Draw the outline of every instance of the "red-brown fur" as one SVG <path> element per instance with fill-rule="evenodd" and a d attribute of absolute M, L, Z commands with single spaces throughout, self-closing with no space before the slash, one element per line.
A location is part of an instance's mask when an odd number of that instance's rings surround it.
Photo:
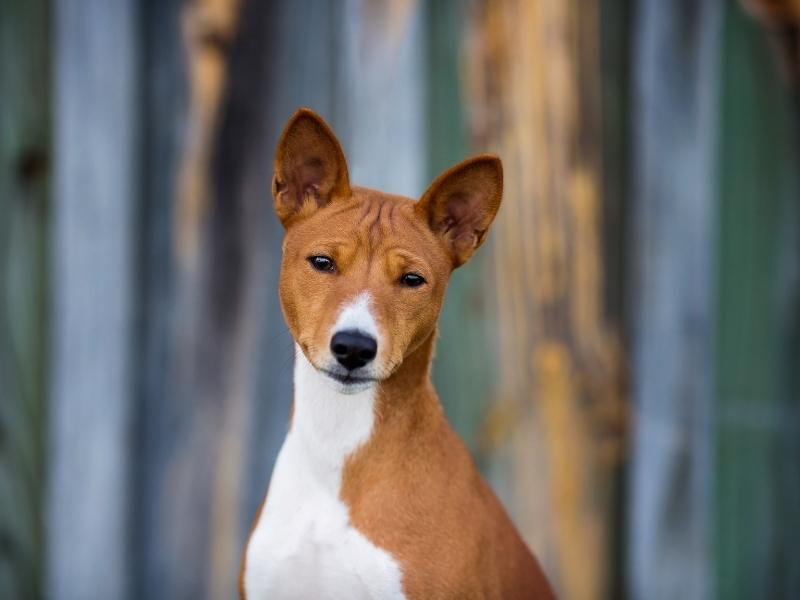
<path fill-rule="evenodd" d="M 438 316 L 451 271 L 465 262 L 481 244 L 501 202 L 502 172 L 499 158 L 485 154 L 459 164 L 438 177 L 419 202 L 373 190 L 350 186 L 344 154 L 330 128 L 314 113 L 303 108 L 290 119 L 277 147 L 273 188 L 277 214 L 286 227 L 280 285 L 281 302 L 290 331 L 312 364 L 321 365 L 328 351 L 328 334 L 342 300 L 369 289 L 376 318 L 384 334 L 376 361 L 381 363 L 372 438 L 348 458 L 342 477 L 341 499 L 348 507 L 351 523 L 376 545 L 388 551 L 401 566 L 403 590 L 408 598 L 550 598 L 554 596 L 539 566 L 494 495 L 477 470 L 466 448 L 447 422 L 429 376 Z M 306 258 L 319 253 L 332 257 L 336 264 L 336 273 L 321 274 L 310 270 Z M 408 270 L 422 275 L 428 283 L 418 289 L 403 288 L 397 283 Z M 239 590 L 244 599 L 243 574 L 247 566 L 243 559 Z"/>

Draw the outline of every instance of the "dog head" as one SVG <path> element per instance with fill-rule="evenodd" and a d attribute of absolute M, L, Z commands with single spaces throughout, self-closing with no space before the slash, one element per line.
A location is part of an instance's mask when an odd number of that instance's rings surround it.
<path fill-rule="evenodd" d="M 286 229 L 280 278 L 280 303 L 293 338 L 311 364 L 327 376 L 340 391 L 353 394 L 391 376 L 416 349 L 434 333 L 451 271 L 466 262 L 482 243 L 500 205 L 502 193 L 502 165 L 495 155 L 480 155 L 452 167 L 435 180 L 419 201 L 370 189 L 350 186 L 346 156 L 329 126 L 311 110 L 301 109 L 292 116 L 280 137 L 276 151 L 272 189 L 276 213 Z"/>

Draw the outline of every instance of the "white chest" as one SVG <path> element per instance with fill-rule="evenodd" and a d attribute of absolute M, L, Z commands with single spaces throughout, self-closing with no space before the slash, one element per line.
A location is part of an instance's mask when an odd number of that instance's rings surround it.
<path fill-rule="evenodd" d="M 373 544 L 361 533 L 350 525 L 347 508 L 339 498 L 342 469 L 347 456 L 369 437 L 372 426 L 373 399 L 371 390 L 349 396 L 329 397 L 333 393 L 317 379 L 321 378 L 299 353 L 296 369 L 295 412 L 291 431 L 287 436 L 275 466 L 266 502 L 248 545 L 244 583 L 248 600 L 275 599 L 403 599 L 400 566 L 389 553 Z"/>
<path fill-rule="evenodd" d="M 278 460 L 267 500 L 248 547 L 245 583 L 248 600 L 328 598 L 333 599 L 403 598 L 398 564 L 388 553 L 372 544 L 364 535 L 350 526 L 346 506 L 312 479 L 297 476 L 296 470 L 294 441 L 289 437 L 286 441 Z"/>

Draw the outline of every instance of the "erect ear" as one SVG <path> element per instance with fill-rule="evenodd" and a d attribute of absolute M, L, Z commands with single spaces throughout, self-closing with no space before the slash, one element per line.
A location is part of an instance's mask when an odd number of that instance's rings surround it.
<path fill-rule="evenodd" d="M 465 263 L 482 243 L 501 203 L 503 183 L 502 163 L 496 155 L 483 154 L 466 160 L 447 170 L 436 179 L 418 202 L 416 209 L 426 218 L 431 228 L 444 242 L 452 258 L 454 268 Z"/>
<path fill-rule="evenodd" d="M 281 135 L 276 149 L 272 187 L 275 210 L 283 225 L 287 227 L 295 217 L 309 214 L 336 198 L 350 195 L 349 177 L 345 156 L 339 143 L 331 129 L 319 115 L 307 108 L 300 108 L 290 118 Z"/>

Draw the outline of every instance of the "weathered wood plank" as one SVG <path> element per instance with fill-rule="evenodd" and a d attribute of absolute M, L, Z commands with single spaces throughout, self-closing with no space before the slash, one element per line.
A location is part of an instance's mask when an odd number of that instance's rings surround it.
<path fill-rule="evenodd" d="M 50 3 L 45 0 L 0 2 L 0 184 L 0 598 L 41 598 L 42 561 L 44 556 L 43 533 L 44 449 L 44 401 L 46 361 L 46 292 L 50 166 Z"/>
<path fill-rule="evenodd" d="M 252 166 L 248 159 L 268 161 L 254 149 L 253 139 L 260 131 L 259 117 L 263 99 L 259 69 L 271 50 L 273 10 L 250 2 L 242 16 L 240 2 L 150 2 L 146 24 L 152 44 L 145 64 L 149 89 L 147 104 L 149 189 L 144 233 L 153 250 L 143 266 L 144 287 L 142 297 L 145 328 L 142 345 L 145 383 L 141 391 L 143 410 L 141 438 L 143 461 L 139 481 L 142 509 L 139 514 L 139 596 L 151 598 L 228 598 L 233 596 L 244 525 L 243 497 L 247 497 L 251 436 L 250 412 L 259 400 L 259 360 L 269 375 L 276 375 L 258 349 L 265 309 L 261 296 L 269 271 L 261 264 L 266 248 L 260 235 L 268 198 L 268 177 L 249 190 L 243 174 Z M 243 95 L 243 84 L 249 84 L 249 96 Z"/>
<path fill-rule="evenodd" d="M 234 591 L 239 559 L 250 522 L 267 487 L 271 467 L 286 431 L 291 395 L 292 341 L 283 323 L 276 292 L 282 230 L 271 210 L 270 175 L 275 140 L 289 115 L 299 104 L 313 107 L 338 126 L 335 98 L 340 89 L 341 6 L 307 0 L 283 4 L 247 2 L 235 7 L 232 31 L 219 32 L 219 25 L 230 22 L 203 2 L 182 4 L 183 19 L 193 19 L 206 30 L 182 30 L 189 50 L 186 88 L 161 111 L 162 101 L 177 88 L 171 77 L 181 78 L 180 48 L 171 42 L 164 24 L 177 36 L 180 3 L 153 4 L 150 25 L 161 41 L 152 58 L 153 75 L 158 75 L 161 50 L 169 60 L 168 75 L 155 80 L 148 113 L 155 129 L 167 128 L 175 117 L 186 119 L 186 129 L 153 139 L 153 148 L 178 147 L 166 168 L 153 159 L 152 205 L 157 209 L 148 227 L 161 248 L 146 263 L 150 289 L 144 301 L 149 313 L 145 347 L 157 351 L 146 359 L 149 368 L 143 436 L 147 454 L 141 482 L 146 509 L 142 513 L 143 598 L 230 598 Z M 178 161 L 183 161 L 181 186 L 174 188 Z M 172 215 L 157 207 L 163 201 L 173 207 Z M 302 23 L 303 44 L 298 44 L 297 24 Z"/>
<path fill-rule="evenodd" d="M 135 206 L 138 196 L 138 4 L 132 0 L 64 0 L 55 6 L 55 122 L 52 248 L 52 334 L 48 448 L 49 478 L 47 505 L 48 551 L 46 565 L 46 596 L 57 599 L 127 598 L 131 583 L 130 560 L 131 442 L 133 418 L 131 384 Z"/>
<path fill-rule="evenodd" d="M 424 132 L 424 96 L 423 9 L 418 1 L 396 0 L 380 3 L 361 0 L 343 4 L 341 45 L 339 59 L 341 81 L 336 91 L 337 117 L 349 163 L 351 180 L 358 184 L 419 198 L 427 184 L 423 158 L 426 151 Z"/>
<path fill-rule="evenodd" d="M 714 423 L 714 506 L 713 533 L 715 597 L 723 599 L 800 598 L 800 510 L 800 470 L 796 461 L 800 453 L 800 389 L 798 385 L 800 275 L 800 143 L 790 81 L 769 44 L 769 33 L 745 15 L 735 2 L 726 7 L 721 70 L 721 124 L 719 184 L 719 216 L 717 292 L 717 354 Z"/>
<path fill-rule="evenodd" d="M 710 515 L 712 452 L 709 430 L 713 395 L 714 335 L 713 299 L 716 190 L 714 175 L 717 140 L 717 75 L 721 10 L 719 2 L 678 3 L 645 0 L 638 8 L 635 27 L 634 82 L 633 213 L 631 247 L 633 345 L 631 363 L 631 378 L 634 419 L 628 522 L 629 591 L 633 598 L 708 598 L 711 590 Z"/>
<path fill-rule="evenodd" d="M 490 237 L 499 326 L 499 362 L 497 403 L 487 428 L 496 453 L 492 471 L 527 539 L 536 550 L 560 593 L 569 598 L 600 598 L 609 591 L 611 517 L 613 513 L 616 475 L 620 463 L 622 414 L 621 375 L 622 353 L 618 330 L 605 316 L 602 214 L 598 3 L 545 0 L 537 2 L 481 2 L 470 44 L 473 52 L 469 63 L 473 134 L 503 156 L 505 167 L 505 200 Z"/>
<path fill-rule="evenodd" d="M 602 170 L 603 192 L 601 223 L 603 240 L 604 302 L 605 313 L 609 321 L 623 336 L 626 349 L 630 348 L 630 324 L 629 313 L 630 299 L 628 253 L 633 249 L 629 239 L 631 206 L 635 200 L 631 193 L 632 122 L 632 50 L 636 33 L 633 26 L 634 9 L 639 4 L 634 0 L 600 0 L 602 139 Z M 610 563 L 608 598 L 626 598 L 627 582 L 626 578 L 629 499 L 627 493 L 631 448 L 627 443 L 629 421 L 623 425 L 626 435 L 626 444 L 622 452 L 620 469 L 616 475 L 616 491 L 610 526 L 609 546 L 613 554 Z"/>
<path fill-rule="evenodd" d="M 492 359 L 496 341 L 491 335 L 492 298 L 486 285 L 491 264 L 489 251 L 483 250 L 452 275 L 439 323 L 439 340 L 433 370 L 434 382 L 450 421 L 481 464 L 486 461 L 482 424 L 491 404 L 496 365 Z M 466 26 L 465 3 L 454 0 L 426 3 L 426 117 L 424 125 L 427 142 L 426 175 L 430 181 L 447 168 L 462 160 L 477 149 L 469 146 L 463 104 L 464 84 L 462 80 L 464 45 Z"/>
<path fill-rule="evenodd" d="M 210 239 L 217 208 L 213 163 L 222 104 L 227 93 L 229 58 L 238 22 L 238 1 L 199 1 L 187 2 L 149 2 L 145 25 L 151 43 L 145 65 L 148 89 L 145 119 L 151 134 L 147 141 L 148 192 L 144 234 L 154 250 L 144 263 L 142 303 L 146 326 L 142 341 L 145 381 L 142 390 L 141 468 L 138 555 L 141 561 L 137 584 L 141 598 L 230 597 L 236 569 L 233 525 L 219 537 L 214 511 L 214 494 L 238 494 L 241 470 L 236 463 L 219 467 L 222 430 L 230 415 L 239 415 L 241 403 L 225 397 L 226 376 L 237 371 L 232 349 L 238 330 L 219 328 L 220 320 L 236 323 L 240 316 L 238 297 L 241 279 L 228 277 L 221 287 L 229 283 L 231 302 L 217 307 L 219 272 L 212 261 L 219 250 Z M 230 556 L 220 566 L 211 559 L 220 549 Z M 233 274 L 240 274 L 240 264 L 232 261 L 229 266 Z M 235 526 L 237 511 L 227 513 Z M 219 566 L 227 569 L 220 581 Z"/>

